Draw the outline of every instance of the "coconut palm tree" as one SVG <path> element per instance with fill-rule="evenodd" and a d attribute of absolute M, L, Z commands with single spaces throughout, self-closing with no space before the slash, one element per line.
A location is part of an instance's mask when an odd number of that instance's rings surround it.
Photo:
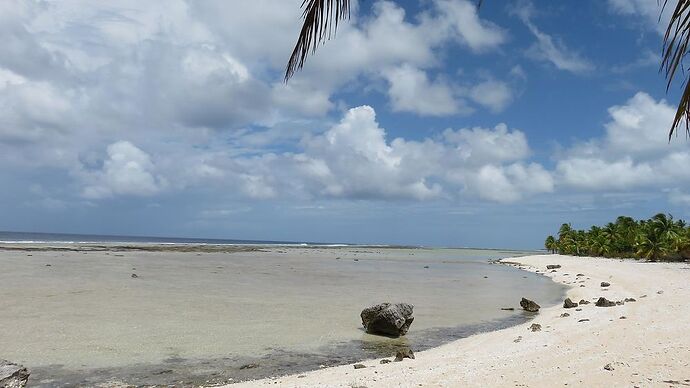
<path fill-rule="evenodd" d="M 303 24 L 294 48 L 286 66 L 285 77 L 286 82 L 300 69 L 304 66 L 307 57 L 315 52 L 319 45 L 330 39 L 334 35 L 340 21 L 350 18 L 350 0 L 303 0 L 301 5 Z M 677 75 L 686 73 L 682 60 L 690 51 L 690 0 L 677 0 L 677 4 L 671 12 L 671 16 L 663 40 L 663 49 L 661 61 L 661 69 L 665 74 L 667 81 L 667 92 Z M 690 85 L 688 77 L 684 75 L 682 82 L 684 86 L 684 91 L 678 105 L 676 114 L 669 132 L 669 139 L 675 132 L 680 123 L 685 121 L 686 132 L 690 137 Z M 669 5 L 668 0 L 664 0 L 660 7 L 660 14 Z M 477 7 L 481 6 L 482 0 L 477 0 Z"/>
<path fill-rule="evenodd" d="M 544 245 L 546 249 L 552 253 L 555 253 L 558 248 L 556 240 L 553 236 L 549 235 L 546 239 Z"/>

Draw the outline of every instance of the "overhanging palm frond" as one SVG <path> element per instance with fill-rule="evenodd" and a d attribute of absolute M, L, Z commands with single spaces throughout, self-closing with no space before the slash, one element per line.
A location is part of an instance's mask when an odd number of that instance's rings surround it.
<path fill-rule="evenodd" d="M 286 83 L 295 72 L 303 67 L 307 57 L 310 53 L 314 53 L 318 46 L 320 44 L 331 38 L 332 34 L 336 31 L 339 21 L 350 17 L 350 0 L 303 0 L 301 7 L 304 9 L 302 16 L 304 22 L 297 41 L 286 67 L 285 78 Z"/>
<path fill-rule="evenodd" d="M 664 36 L 664 41 L 662 57 L 661 70 L 664 71 L 667 81 L 667 92 L 670 87 L 675 76 L 678 70 L 685 73 L 682 61 L 687 54 L 690 41 L 690 0 L 679 0 L 672 14 Z M 676 130 L 681 121 L 685 121 L 686 134 L 690 135 L 690 85 L 685 77 L 683 81 L 684 86 L 684 90 L 678 105 L 676 114 L 669 132 L 669 140 Z M 664 0 L 662 9 L 662 13 L 668 4 L 669 0 Z"/>

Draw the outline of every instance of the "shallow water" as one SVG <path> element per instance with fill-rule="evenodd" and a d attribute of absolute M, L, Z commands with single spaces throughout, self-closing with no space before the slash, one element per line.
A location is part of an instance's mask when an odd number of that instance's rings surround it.
<path fill-rule="evenodd" d="M 489 264 L 487 260 L 519 255 L 519 252 L 455 249 L 333 248 L 280 248 L 253 252 L 221 253 L 159 252 L 38 252 L 0 251 L 0 357 L 24 364 L 34 371 L 34 384 L 42 380 L 45 386 L 89 384 L 114 379 L 139 384 L 223 382 L 316 368 L 365 358 L 390 356 L 396 346 L 411 346 L 416 351 L 477 332 L 521 322 L 529 317 L 519 310 L 519 297 L 526 296 L 544 305 L 557 303 L 564 289 L 547 278 L 502 265 Z M 363 307 L 386 301 L 402 301 L 415 304 L 414 322 L 407 336 L 399 340 L 368 335 L 362 330 L 359 313 Z M 517 307 L 516 311 L 501 311 L 500 307 Z"/>

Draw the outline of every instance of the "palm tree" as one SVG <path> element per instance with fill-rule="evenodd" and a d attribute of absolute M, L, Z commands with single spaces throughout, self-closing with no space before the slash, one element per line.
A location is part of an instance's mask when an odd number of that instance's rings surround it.
<path fill-rule="evenodd" d="M 546 249 L 552 253 L 555 253 L 557 249 L 557 244 L 556 240 L 553 236 L 549 235 L 546 239 L 544 245 Z"/>
<path fill-rule="evenodd" d="M 293 76 L 295 72 L 303 67 L 309 54 L 314 54 L 319 45 L 330 39 L 337 29 L 339 22 L 350 18 L 350 0 L 303 0 L 301 5 L 303 24 L 294 48 L 286 66 L 285 77 L 285 83 Z M 667 92 L 678 72 L 685 74 L 685 69 L 681 61 L 690 51 L 690 0 L 677 0 L 677 5 L 673 10 L 663 40 L 663 47 L 661 67 L 665 74 L 667 81 Z M 684 119 L 686 127 L 686 132 L 690 137 L 690 86 L 687 76 L 683 79 L 684 91 L 678 105 L 675 117 L 669 132 L 669 139 Z M 668 4 L 668 0 L 664 0 L 660 10 L 660 15 Z M 477 7 L 481 6 L 482 0 L 477 0 Z"/>

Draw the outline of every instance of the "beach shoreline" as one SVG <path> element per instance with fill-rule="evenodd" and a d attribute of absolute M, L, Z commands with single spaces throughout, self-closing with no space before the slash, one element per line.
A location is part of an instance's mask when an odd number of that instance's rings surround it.
<path fill-rule="evenodd" d="M 223 386 L 229 388 L 275 385 L 292 387 L 325 386 L 331 387 L 446 386 L 640 386 L 690 386 L 690 296 L 690 266 L 687 262 L 655 263 L 630 260 L 544 255 L 533 255 L 500 260 L 503 264 L 542 274 L 570 287 L 566 296 L 575 302 L 585 300 L 591 303 L 567 309 L 560 305 L 541 309 L 532 321 L 505 329 L 475 335 L 415 354 L 417 359 L 381 364 L 379 359 L 362 361 L 356 370 L 352 364 L 318 370 L 306 373 L 245 382 Z M 595 302 L 600 296 L 613 301 L 630 301 L 611 307 L 596 307 Z M 535 323 L 541 326 L 540 331 L 531 331 L 530 326 Z M 561 265 L 557 270 L 547 270 L 546 265 Z M 516 295 L 515 305 L 524 295 Z M 602 282 L 610 283 L 609 287 L 601 287 Z"/>

